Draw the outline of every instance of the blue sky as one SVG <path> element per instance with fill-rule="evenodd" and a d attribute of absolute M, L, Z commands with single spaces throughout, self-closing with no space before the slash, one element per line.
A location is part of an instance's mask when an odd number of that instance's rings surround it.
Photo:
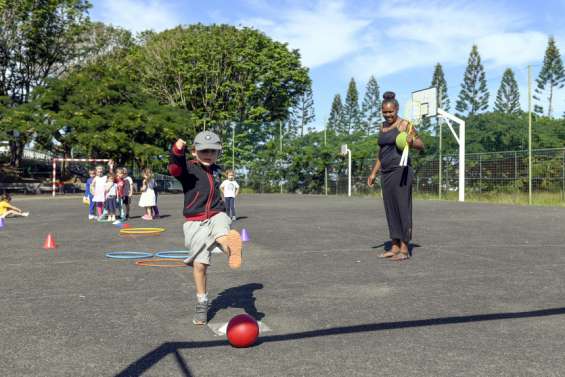
<path fill-rule="evenodd" d="M 565 52 L 565 24 L 561 21 L 565 10 L 565 0 L 549 0 L 541 3 L 528 0 L 500 1 L 462 0 L 440 1 L 391 0 L 387 1 L 365 0 L 356 1 L 328 0 L 299 1 L 295 0 L 200 0 L 91 0 L 93 4 L 90 14 L 92 19 L 123 27 L 135 32 L 150 29 L 160 31 L 180 24 L 203 23 L 225 23 L 255 27 L 273 38 L 301 51 L 303 64 L 309 67 L 313 85 L 316 114 L 316 127 L 321 128 L 327 118 L 333 97 L 338 92 L 344 98 L 350 77 L 355 77 L 362 98 L 368 78 L 372 75 L 376 77 L 382 92 L 392 90 L 397 93 L 401 106 L 408 101 L 411 92 L 429 86 L 434 66 L 438 61 L 443 65 L 448 85 L 448 93 L 453 107 L 458 95 L 471 46 L 477 43 L 485 69 L 493 104 L 503 71 L 507 66 L 514 70 L 520 87 L 522 107 L 527 109 L 527 64 L 533 65 L 533 80 L 537 77 L 543 58 L 549 35 L 554 35 L 561 52 Z M 565 88 L 557 92 L 554 105 L 559 116 L 565 111 Z"/>

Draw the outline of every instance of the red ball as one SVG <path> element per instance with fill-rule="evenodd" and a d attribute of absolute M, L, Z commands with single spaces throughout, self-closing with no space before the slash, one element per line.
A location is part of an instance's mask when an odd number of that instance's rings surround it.
<path fill-rule="evenodd" d="M 259 328 L 258 324 L 254 318 L 246 314 L 241 314 L 234 317 L 229 321 L 226 332 L 229 343 L 233 346 L 239 348 L 243 348 L 248 347 L 254 344 L 259 334 Z"/>
<path fill-rule="evenodd" d="M 126 223 L 125 222 L 122 226 L 122 228 L 130 228 L 130 224 Z"/>

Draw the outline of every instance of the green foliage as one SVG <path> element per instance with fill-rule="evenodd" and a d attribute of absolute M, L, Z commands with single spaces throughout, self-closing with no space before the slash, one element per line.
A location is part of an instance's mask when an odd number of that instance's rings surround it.
<path fill-rule="evenodd" d="M 331 108 L 330 113 L 327 124 L 327 130 L 334 132 L 338 132 L 343 129 L 343 106 L 340 94 L 336 94 L 333 99 Z"/>
<path fill-rule="evenodd" d="M 541 96 L 547 89 L 548 93 L 547 96 L 548 104 L 546 116 L 551 117 L 553 110 L 553 100 L 554 90 L 557 88 L 562 88 L 565 83 L 565 71 L 561 57 L 561 55 L 553 37 L 550 37 L 546 51 L 542 68 L 536 81 L 537 87 L 535 90 L 536 95 L 534 98 L 539 101 L 541 101 Z M 543 114 L 544 110 L 543 106 L 537 104 L 535 107 L 535 111 L 540 114 Z"/>
<path fill-rule="evenodd" d="M 296 135 L 304 136 L 304 131 L 306 126 L 315 120 L 315 116 L 313 95 L 311 87 L 309 87 L 304 94 L 300 96 L 296 105 L 292 108 L 289 121 L 290 130 L 291 134 Z"/>
<path fill-rule="evenodd" d="M 355 80 L 352 77 L 349 83 L 346 97 L 345 102 L 343 109 L 343 129 L 339 132 L 346 134 L 351 134 L 352 132 L 356 132 L 362 129 L 361 120 L 361 116 L 359 106 L 359 96 Z"/>
<path fill-rule="evenodd" d="M 450 105 L 450 101 L 448 96 L 448 92 L 447 83 L 444 74 L 443 69 L 440 63 L 437 63 L 434 69 L 433 77 L 431 83 L 431 87 L 436 87 L 437 91 L 437 99 L 436 99 L 438 107 L 439 107 L 449 112 Z"/>
<path fill-rule="evenodd" d="M 381 102 L 379 86 L 374 76 L 371 76 L 367 84 L 366 90 L 362 105 L 362 115 L 363 119 L 362 121 L 363 131 L 367 134 L 373 134 L 377 133 L 380 125 L 383 121 L 381 110 Z"/>
<path fill-rule="evenodd" d="M 87 12 L 91 4 L 85 0 L 4 0 L 0 15 L 0 96 L 9 97 L 11 102 L 10 106 L 18 106 L 28 102 L 34 89 L 42 86 L 49 77 L 60 76 L 79 58 L 88 23 Z M 15 166 L 19 166 L 22 158 L 23 146 L 32 139 L 35 129 L 35 123 L 18 123 L 19 137 L 11 136 L 10 141 L 11 156 L 10 163 Z M 3 134 L 13 134 L 17 127 L 3 120 Z M 15 111 L 22 114 L 27 112 L 27 107 Z"/>
<path fill-rule="evenodd" d="M 142 36 L 142 45 L 131 58 L 132 67 L 136 69 L 146 91 L 164 103 L 188 110 L 198 130 L 207 127 L 222 134 L 227 122 L 236 121 L 247 131 L 253 132 L 250 128 L 273 121 L 288 118 L 288 109 L 296 105 L 300 97 L 310 86 L 308 70 L 301 65 L 298 50 L 289 51 L 286 44 L 276 42 L 257 30 L 226 25 L 207 25 L 198 24 L 185 27 L 179 27 L 159 33 L 148 33 Z"/>
<path fill-rule="evenodd" d="M 498 90 L 495 105 L 495 111 L 504 113 L 509 114 L 519 113 L 521 111 L 520 107 L 519 96 L 519 89 L 512 70 L 509 68 L 505 70 L 501 83 L 501 84 Z"/>
<path fill-rule="evenodd" d="M 37 141 L 43 148 L 52 150 L 57 154 L 69 156 L 72 147 L 76 154 L 96 158 L 114 158 L 121 164 L 134 161 L 141 166 L 158 166 L 165 163 L 171 141 L 178 137 L 190 138 L 194 136 L 194 127 L 190 127 L 186 111 L 168 106 L 163 106 L 142 91 L 139 84 L 131 79 L 132 74 L 123 63 L 120 55 L 101 60 L 82 69 L 72 72 L 63 79 L 49 81 L 44 89 L 37 90 L 33 104 L 42 110 L 44 124 L 38 131 Z"/>
<path fill-rule="evenodd" d="M 461 85 L 461 89 L 456 106 L 456 110 L 463 116 L 471 116 L 479 113 L 485 111 L 488 107 L 489 94 L 484 70 L 478 50 L 477 46 L 473 45 L 471 52 L 469 56 L 468 63 L 464 76 L 464 80 Z"/>

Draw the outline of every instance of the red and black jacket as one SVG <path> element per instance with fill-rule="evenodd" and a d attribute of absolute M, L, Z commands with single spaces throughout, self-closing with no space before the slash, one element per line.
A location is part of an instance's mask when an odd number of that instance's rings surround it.
<path fill-rule="evenodd" d="M 208 167 L 201 164 L 197 161 L 186 161 L 185 149 L 180 150 L 173 146 L 170 155 L 170 162 L 168 166 L 169 173 L 178 179 L 182 185 L 184 194 L 184 205 L 183 214 L 188 221 L 203 221 L 210 218 L 220 212 L 225 212 L 225 207 L 221 195 L 219 187 L 220 183 L 220 169 L 216 164 Z"/>

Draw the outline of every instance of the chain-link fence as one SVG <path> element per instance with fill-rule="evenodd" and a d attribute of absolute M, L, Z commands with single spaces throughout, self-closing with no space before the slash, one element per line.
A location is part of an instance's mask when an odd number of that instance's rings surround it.
<path fill-rule="evenodd" d="M 465 164 L 466 199 L 471 200 L 492 200 L 495 196 L 501 202 L 527 203 L 529 190 L 528 167 L 528 150 L 467 154 Z M 538 149 L 532 151 L 532 191 L 534 203 L 565 204 L 565 147 L 556 149 Z M 413 191 L 422 197 L 448 199 L 457 199 L 459 160 L 458 155 L 445 155 L 442 159 L 440 175 L 440 162 L 438 157 L 415 159 L 414 164 L 415 173 Z M 348 193 L 348 178 L 346 168 L 342 165 L 328 167 L 327 172 L 316 177 L 310 177 L 299 184 L 297 189 L 290 190 L 285 180 L 274 180 L 264 182 L 255 190 L 261 193 L 297 193 L 339 195 Z M 373 189 L 367 186 L 367 177 L 369 173 L 368 168 L 366 175 L 353 175 L 352 180 L 352 193 L 357 195 L 380 194 L 380 183 L 378 178 Z M 361 165 L 371 167 L 374 161 L 364 161 Z"/>

